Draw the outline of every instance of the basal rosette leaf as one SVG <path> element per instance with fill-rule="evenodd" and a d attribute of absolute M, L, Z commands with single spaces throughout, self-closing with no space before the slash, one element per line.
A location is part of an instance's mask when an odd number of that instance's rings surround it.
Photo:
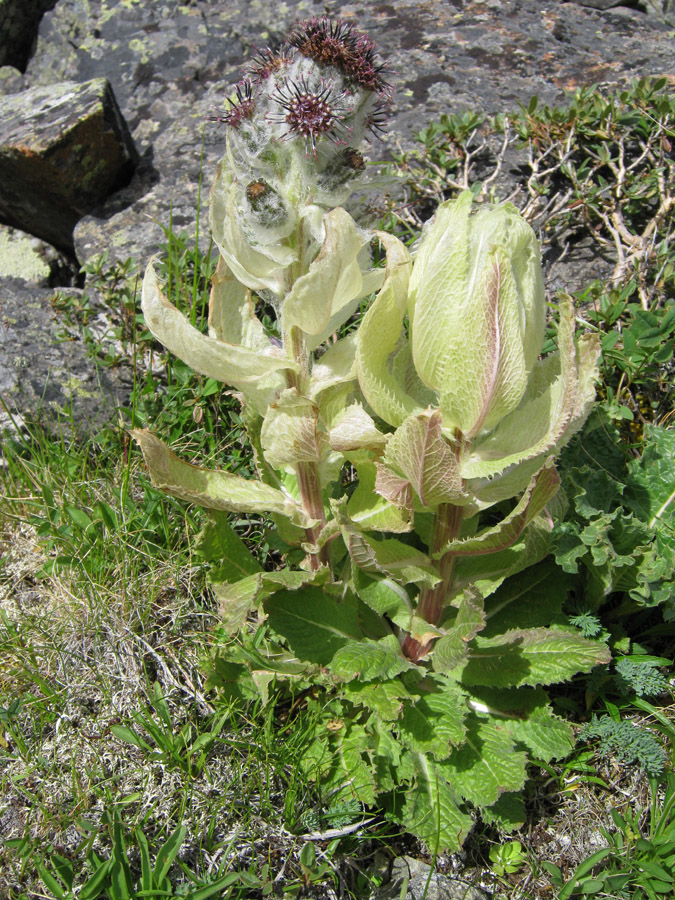
<path fill-rule="evenodd" d="M 568 616 L 563 612 L 563 607 L 575 585 L 575 580 L 561 571 L 550 558 L 530 567 L 514 576 L 507 578 L 485 603 L 486 624 L 481 633 L 483 637 L 492 637 L 520 627 L 526 622 L 529 628 L 545 627 L 565 627 L 568 623 Z"/>
<path fill-rule="evenodd" d="M 489 806 L 496 803 L 501 793 L 521 790 L 526 780 L 527 754 L 516 749 L 513 738 L 503 724 L 490 720 L 482 720 L 474 716 L 467 720 L 467 732 L 461 746 L 453 750 L 449 757 L 438 764 L 443 777 L 451 784 L 456 793 L 476 806 Z"/>
<path fill-rule="evenodd" d="M 433 653 L 433 667 L 436 672 L 450 672 L 466 659 L 469 653 L 469 646 L 474 637 L 485 627 L 484 598 L 475 588 L 467 588 L 461 596 L 453 623 L 444 622 L 444 635 L 434 644 Z"/>
<path fill-rule="evenodd" d="M 393 722 L 398 719 L 403 707 L 404 700 L 414 702 L 420 695 L 412 692 L 399 677 L 387 680 L 379 680 L 364 682 L 356 679 L 346 683 L 343 688 L 345 697 L 357 707 L 364 707 L 372 712 L 383 722 Z"/>
<path fill-rule="evenodd" d="M 436 760 L 445 759 L 453 752 L 453 748 L 463 744 L 466 738 L 464 721 L 467 713 L 464 691 L 450 681 L 434 681 L 430 680 L 426 688 L 423 682 L 418 688 L 419 698 L 412 702 L 404 702 L 399 718 L 394 726 L 401 743 L 409 749 L 433 756 Z"/>
<path fill-rule="evenodd" d="M 501 689 L 473 687 L 471 691 L 470 707 L 481 717 L 488 716 L 510 734 L 518 746 L 524 746 L 535 759 L 546 761 L 567 756 L 573 749 L 575 740 L 571 725 L 560 717 L 553 714 L 548 697 L 542 688 Z"/>
<path fill-rule="evenodd" d="M 209 575 L 211 582 L 235 582 L 250 575 L 262 571 L 261 565 L 229 523 L 228 514 L 217 510 L 211 510 L 206 523 L 198 535 L 195 551 L 198 556 L 211 564 Z"/>
<path fill-rule="evenodd" d="M 392 817 L 437 852 L 458 850 L 463 844 L 473 825 L 473 819 L 461 809 L 459 796 L 444 776 L 442 768 L 428 756 L 422 753 L 408 751 L 398 769 L 403 770 L 405 762 L 411 773 L 411 786 L 403 791 L 397 791 L 391 801 Z"/>
<path fill-rule="evenodd" d="M 415 667 L 413 663 L 402 654 L 399 642 L 395 635 L 391 634 L 379 640 L 363 639 L 359 641 L 350 641 L 337 650 L 330 664 L 331 673 L 340 680 L 350 681 L 357 678 L 363 683 L 376 679 L 390 679 L 401 672 Z"/>
<path fill-rule="evenodd" d="M 455 671 L 455 675 L 466 685 L 505 687 L 528 685 L 550 684 L 567 680 L 577 673 L 590 671 L 594 666 L 609 663 L 611 656 L 607 646 L 583 638 L 580 634 L 551 628 L 514 629 L 491 638 L 476 637 L 471 647 L 468 660 Z"/>
<path fill-rule="evenodd" d="M 294 499 L 280 490 L 258 481 L 245 479 L 224 471 L 201 468 L 182 461 L 160 440 L 148 430 L 133 430 L 131 435 L 140 445 L 154 486 L 180 499 L 195 503 L 208 509 L 253 513 L 276 513 L 287 517 L 295 524 L 305 528 L 313 523 Z"/>
<path fill-rule="evenodd" d="M 328 667 L 338 650 L 353 641 L 360 641 L 365 637 L 361 625 L 357 600 L 351 592 L 346 592 L 338 598 L 317 586 L 307 585 L 296 591 L 279 590 L 266 600 L 264 606 L 271 628 L 285 640 L 298 659 Z"/>

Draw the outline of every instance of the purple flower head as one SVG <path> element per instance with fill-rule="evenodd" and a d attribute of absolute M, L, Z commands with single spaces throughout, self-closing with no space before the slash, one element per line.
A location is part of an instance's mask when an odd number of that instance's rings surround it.
<path fill-rule="evenodd" d="M 255 112 L 255 100 L 253 96 L 253 88 L 249 79 L 245 79 L 236 86 L 236 99 L 228 98 L 230 108 L 220 115 L 207 117 L 211 120 L 225 123 L 235 128 L 239 127 L 243 120 L 252 118 Z"/>
<path fill-rule="evenodd" d="M 358 31 L 349 23 L 324 16 L 310 19 L 296 26 L 289 37 L 289 44 L 298 49 L 301 54 L 321 65 L 330 65 L 335 67 L 349 80 L 361 87 L 374 92 L 382 92 L 388 85 L 381 75 L 386 67 L 378 59 L 374 44 L 368 36 Z"/>
<path fill-rule="evenodd" d="M 248 70 L 250 76 L 254 81 L 259 82 L 266 80 L 269 76 L 279 71 L 291 62 L 290 56 L 282 51 L 276 52 L 268 47 L 257 53 L 250 63 Z"/>
<path fill-rule="evenodd" d="M 288 127 L 284 137 L 303 136 L 315 155 L 317 139 L 325 135 L 334 142 L 338 142 L 338 133 L 342 128 L 340 117 L 344 112 L 334 89 L 329 86 L 313 88 L 302 78 L 297 81 L 287 79 L 278 86 L 272 96 L 273 101 L 281 107 L 282 113 L 269 115 L 270 121 L 283 123 Z"/>

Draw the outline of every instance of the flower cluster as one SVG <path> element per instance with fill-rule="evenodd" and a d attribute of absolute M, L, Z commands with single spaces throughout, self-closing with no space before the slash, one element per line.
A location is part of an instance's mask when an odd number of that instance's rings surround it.
<path fill-rule="evenodd" d="M 364 182 L 365 161 L 358 147 L 368 134 L 384 131 L 391 92 L 385 77 L 386 68 L 369 37 L 344 21 L 321 17 L 308 20 L 294 27 L 279 50 L 263 49 L 253 58 L 221 115 L 213 117 L 227 126 L 227 149 L 212 192 L 211 221 L 213 235 L 223 257 L 239 280 L 254 291 L 268 290 L 275 297 L 283 297 L 316 256 L 326 237 L 322 215 L 345 202 Z M 367 254 L 364 250 L 362 261 L 367 268 Z"/>

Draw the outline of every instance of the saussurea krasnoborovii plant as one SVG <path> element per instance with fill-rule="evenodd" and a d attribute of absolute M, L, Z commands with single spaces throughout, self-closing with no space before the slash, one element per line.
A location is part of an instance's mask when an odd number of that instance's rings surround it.
<path fill-rule="evenodd" d="M 211 196 L 211 226 L 220 254 L 211 294 L 208 336 L 193 328 L 162 294 L 150 265 L 143 286 L 143 311 L 153 334 L 197 371 L 234 387 L 238 391 L 259 477 L 253 480 L 184 463 L 148 431 L 135 432 L 155 485 L 211 511 L 200 541 L 223 617 L 223 638 L 210 663 L 213 683 L 240 697 L 258 692 L 267 702 L 270 685 L 312 689 L 305 702 L 317 704 L 316 735 L 300 762 L 335 798 L 382 804 L 395 819 L 436 847 L 457 847 L 472 826 L 467 804 L 507 826 L 517 824 L 528 754 L 545 761 L 572 749 L 571 728 L 553 713 L 541 685 L 560 681 L 607 660 L 606 650 L 567 625 L 561 609 L 569 586 L 545 560 L 551 520 L 547 507 L 559 487 L 553 456 L 582 425 L 593 403 L 597 340 L 587 335 L 575 342 L 572 303 L 561 302 L 557 351 L 540 361 L 546 315 L 539 249 L 532 231 L 509 204 L 473 211 L 470 193 L 442 205 L 423 235 L 414 262 L 400 240 L 378 232 L 386 256 L 385 270 L 370 267 L 371 235 L 340 206 L 364 178 L 359 143 L 367 130 L 380 127 L 388 97 L 381 64 L 369 39 L 345 23 L 322 18 L 298 25 L 282 50 L 261 52 L 221 118 L 229 125 L 227 147 Z M 266 572 L 228 524 L 226 512 L 268 514 L 276 525 L 276 544 L 300 565 Z M 336 339 L 364 296 L 378 292 L 357 330 Z M 256 311 L 262 305 L 276 313 L 278 337 L 265 329 Z"/>

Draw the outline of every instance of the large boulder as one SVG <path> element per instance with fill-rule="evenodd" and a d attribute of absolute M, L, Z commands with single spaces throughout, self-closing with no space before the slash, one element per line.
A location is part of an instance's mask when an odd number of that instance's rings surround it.
<path fill-rule="evenodd" d="M 104 201 L 112 192 L 129 182 L 137 160 L 135 147 L 107 79 L 98 78 L 83 84 L 64 82 L 42 87 L 35 87 L 0 97 L 0 222 L 34 235 L 66 253 L 73 253 L 72 231 L 79 219 Z"/>
<path fill-rule="evenodd" d="M 36 37 L 39 23 L 44 12 L 53 8 L 58 0 L 0 0 L 0 66 L 12 66 L 22 71 L 25 69 Z"/>

